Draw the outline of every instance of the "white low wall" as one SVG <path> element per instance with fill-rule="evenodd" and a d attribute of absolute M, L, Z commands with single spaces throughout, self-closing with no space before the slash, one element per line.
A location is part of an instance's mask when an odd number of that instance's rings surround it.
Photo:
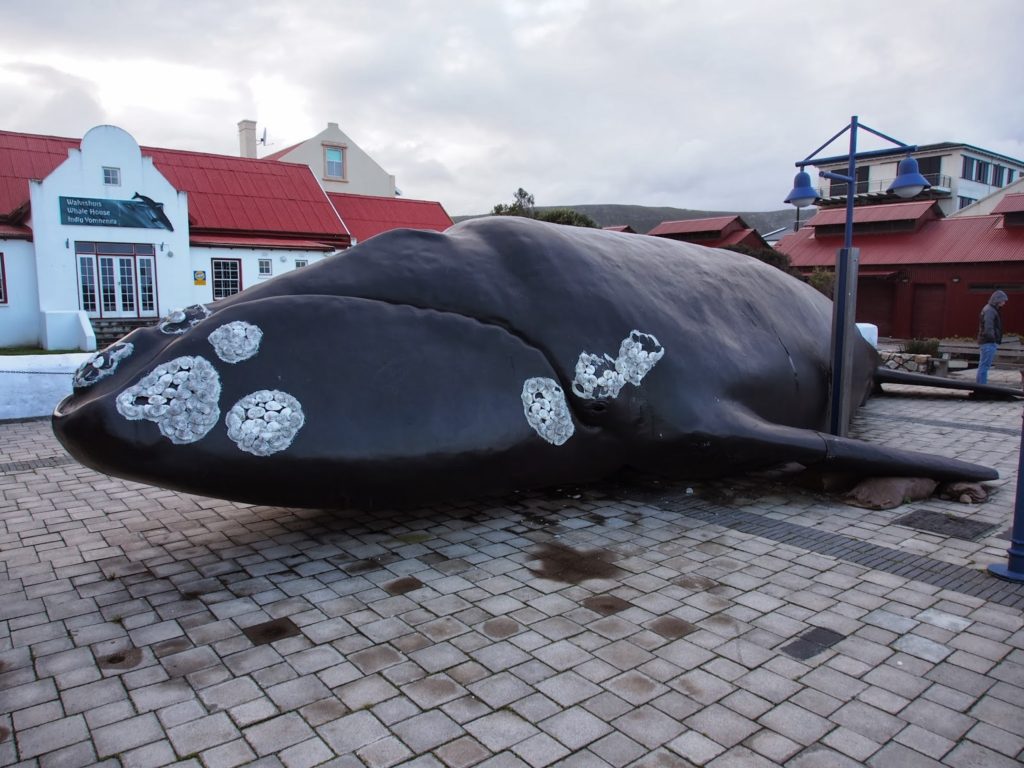
<path fill-rule="evenodd" d="M 0 356 L 0 420 L 27 418 L 50 415 L 57 404 L 66 396 L 71 394 L 73 374 L 81 364 L 92 357 L 92 353 L 70 353 L 50 355 Z"/>

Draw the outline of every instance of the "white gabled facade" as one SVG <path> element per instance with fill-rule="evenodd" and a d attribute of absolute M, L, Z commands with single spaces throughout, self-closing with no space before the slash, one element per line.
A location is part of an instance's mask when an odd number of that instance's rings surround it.
<path fill-rule="evenodd" d="M 261 232 L 193 237 L 188 194 L 175 187 L 131 136 L 119 127 L 105 125 L 92 128 L 75 147 L 73 140 L 53 139 L 66 145 L 67 157 L 40 180 L 16 179 L 15 183 L 27 185 L 28 217 L 14 222 L 0 210 L 0 266 L 4 283 L 0 298 L 0 346 L 39 346 L 45 349 L 95 349 L 97 329 L 105 322 L 119 320 L 152 323 L 173 310 L 195 304 L 205 304 L 282 273 L 324 258 L 343 245 L 344 227 L 326 196 L 310 178 L 307 186 L 323 197 L 319 202 L 333 218 L 337 231 L 324 243 L 324 233 L 311 233 L 308 241 L 293 233 L 276 238 Z M 292 167 L 291 174 L 308 178 L 306 169 Z M 26 137 L 44 142 L 50 137 Z M 179 153 L 201 158 L 199 153 Z"/>
<path fill-rule="evenodd" d="M 388 173 L 333 122 L 329 122 L 325 130 L 291 147 L 269 155 L 268 159 L 304 164 L 310 168 L 325 191 L 376 196 L 393 197 L 397 194 L 395 176 Z M 245 157 L 256 157 L 256 122 L 249 120 L 239 121 L 240 153 Z"/>

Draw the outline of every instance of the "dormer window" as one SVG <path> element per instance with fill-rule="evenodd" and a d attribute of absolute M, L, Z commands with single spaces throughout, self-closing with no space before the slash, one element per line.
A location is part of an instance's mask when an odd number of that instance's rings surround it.
<path fill-rule="evenodd" d="M 103 183 L 107 186 L 120 186 L 121 184 L 120 169 L 113 167 L 103 167 Z"/>
<path fill-rule="evenodd" d="M 325 178 L 332 179 L 345 180 L 347 171 L 346 164 L 346 148 L 343 146 L 324 146 L 325 173 Z"/>

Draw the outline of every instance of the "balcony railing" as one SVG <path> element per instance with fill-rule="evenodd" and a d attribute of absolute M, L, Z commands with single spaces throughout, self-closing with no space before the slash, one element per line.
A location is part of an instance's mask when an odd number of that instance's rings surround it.
<path fill-rule="evenodd" d="M 887 190 L 894 180 L 893 178 L 865 180 L 855 183 L 855 196 L 883 196 L 887 194 Z M 949 194 L 951 189 L 951 176 L 939 174 L 923 174 L 930 184 L 933 195 Z M 829 188 L 822 187 L 818 192 L 823 199 L 840 198 L 845 198 L 847 194 L 847 189 L 849 185 L 845 182 L 833 181 Z"/>

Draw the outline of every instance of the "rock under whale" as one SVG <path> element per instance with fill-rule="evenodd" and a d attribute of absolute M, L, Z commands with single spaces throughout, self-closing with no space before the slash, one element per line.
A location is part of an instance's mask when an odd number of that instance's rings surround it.
<path fill-rule="evenodd" d="M 60 442 L 82 463 L 107 474 L 209 496 L 265 504 L 327 508 L 391 506 L 593 480 L 627 468 L 696 480 L 791 462 L 822 469 L 874 475 L 913 475 L 945 480 L 985 480 L 998 475 L 986 467 L 825 434 L 832 303 L 809 286 L 748 256 L 659 238 L 555 225 L 514 217 L 492 217 L 464 222 L 443 233 L 397 230 L 209 305 L 173 312 L 154 327 L 136 330 L 97 355 L 76 373 L 74 392 L 54 409 L 53 428 Z M 854 352 L 854 405 L 873 387 L 878 353 L 860 338 Z"/>

